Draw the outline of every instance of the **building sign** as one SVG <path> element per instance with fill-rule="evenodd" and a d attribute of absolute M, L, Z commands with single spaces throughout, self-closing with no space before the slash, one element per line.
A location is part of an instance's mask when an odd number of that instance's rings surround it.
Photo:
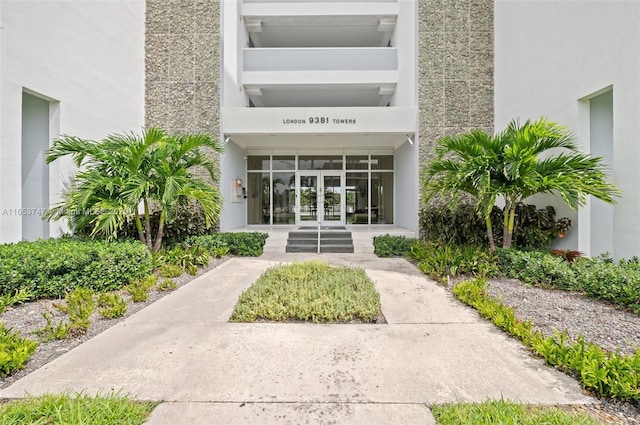
<path fill-rule="evenodd" d="M 303 108 L 228 108 L 222 108 L 221 126 L 224 134 L 298 134 L 339 133 L 344 134 L 355 133 L 384 133 L 413 134 L 417 127 L 418 108 L 412 107 L 395 107 Z"/>
<path fill-rule="evenodd" d="M 357 120 L 354 118 L 333 118 L 326 116 L 311 116 L 307 118 L 286 118 L 281 121 L 285 125 L 297 125 L 312 124 L 310 125 L 319 124 L 329 124 L 340 125 L 344 124 L 349 125 L 353 125 L 357 124 Z"/>

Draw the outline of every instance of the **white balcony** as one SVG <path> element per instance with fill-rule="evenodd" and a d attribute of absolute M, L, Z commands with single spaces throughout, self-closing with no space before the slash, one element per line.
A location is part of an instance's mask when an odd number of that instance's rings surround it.
<path fill-rule="evenodd" d="M 254 48 L 243 50 L 244 72 L 287 71 L 396 71 L 398 67 L 398 53 L 396 48 Z"/>
<path fill-rule="evenodd" d="M 275 48 L 260 49 L 244 49 L 242 82 L 246 93 L 256 107 L 359 107 L 386 106 L 394 92 L 398 82 L 398 53 L 396 48 Z"/>
<path fill-rule="evenodd" d="M 242 16 L 253 47 L 387 47 L 395 29 L 398 13 L 398 2 L 367 2 L 278 2 L 242 4 Z"/>

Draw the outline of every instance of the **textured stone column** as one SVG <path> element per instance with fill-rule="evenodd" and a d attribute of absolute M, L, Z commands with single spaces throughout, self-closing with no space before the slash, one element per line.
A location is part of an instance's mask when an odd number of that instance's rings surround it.
<path fill-rule="evenodd" d="M 494 9 L 493 0 L 419 0 L 419 55 L 420 163 L 424 164 L 433 154 L 434 145 L 437 139 L 448 134 L 456 134 L 476 128 L 481 128 L 493 133 L 494 117 L 493 93 L 494 89 L 493 71 L 494 33 L 493 19 Z"/>
<path fill-rule="evenodd" d="M 216 0 L 146 0 L 146 41 L 145 56 L 146 68 L 145 123 L 147 127 L 155 125 L 165 128 L 171 132 L 208 132 L 218 139 L 219 135 L 220 91 L 220 3 Z"/>
<path fill-rule="evenodd" d="M 494 125 L 494 38 L 494 0 L 419 0 L 419 124 L 420 149 L 419 160 L 422 167 L 433 156 L 436 141 L 443 136 L 459 134 L 479 127 L 492 134 Z"/>

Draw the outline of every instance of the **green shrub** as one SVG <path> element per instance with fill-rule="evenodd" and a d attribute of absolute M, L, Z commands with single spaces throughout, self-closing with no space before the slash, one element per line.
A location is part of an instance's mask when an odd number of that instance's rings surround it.
<path fill-rule="evenodd" d="M 177 284 L 171 279 L 165 278 L 156 285 L 156 289 L 160 291 L 167 291 L 174 290 L 177 288 Z"/>
<path fill-rule="evenodd" d="M 258 319 L 265 319 L 278 321 L 297 320 L 319 322 L 349 321 L 355 319 L 371 322 L 381 311 L 380 298 L 374 284 L 367 276 L 363 269 L 343 267 L 334 267 L 319 261 L 310 261 L 306 262 L 275 266 L 269 269 L 249 288 L 242 293 L 230 318 L 230 322 L 252 322 Z"/>
<path fill-rule="evenodd" d="M 564 258 L 553 255 L 547 252 L 535 251 L 520 251 L 512 249 L 507 250 L 497 249 L 500 267 L 503 274 L 509 277 L 519 279 L 528 284 L 572 290 L 580 289 L 574 272 L 571 265 Z"/>
<path fill-rule="evenodd" d="M 173 221 L 165 224 L 163 235 L 164 242 L 168 244 L 178 243 L 191 236 L 197 236 L 210 234 L 216 230 L 211 227 L 207 228 L 203 211 L 201 206 L 197 203 L 179 204 Z M 138 232 L 134 220 L 131 220 L 123 226 L 123 233 L 126 238 L 138 240 Z M 160 211 L 153 211 L 150 217 L 151 225 L 151 229 L 157 229 L 159 223 Z"/>
<path fill-rule="evenodd" d="M 114 292 L 110 293 L 100 294 L 98 300 L 99 312 L 102 317 L 109 319 L 113 319 L 121 317 L 126 313 L 127 309 L 127 302 L 117 293 Z"/>
<path fill-rule="evenodd" d="M 608 261 L 606 258 L 586 259 L 582 258 L 576 260 L 572 265 L 579 281 L 579 289 L 585 292 L 590 296 L 598 298 L 626 307 L 640 315 L 640 268 L 637 263 L 623 260 L 616 264 Z"/>
<path fill-rule="evenodd" d="M 412 244 L 407 256 L 415 260 L 418 268 L 421 272 L 433 278 L 440 278 L 447 275 L 456 276 L 469 274 L 477 276 L 495 276 L 499 271 L 496 263 L 497 257 L 486 249 L 472 246 L 460 246 L 450 245 L 433 242 L 418 241 Z"/>
<path fill-rule="evenodd" d="M 187 270 L 193 267 L 207 266 L 209 264 L 210 258 L 208 251 L 204 246 L 185 246 L 177 245 L 169 249 L 163 249 L 155 255 L 154 262 L 157 265 L 167 265 L 178 266 L 183 269 Z"/>
<path fill-rule="evenodd" d="M 183 274 L 184 270 L 181 266 L 169 264 L 164 264 L 166 265 L 161 266 L 159 270 L 160 275 L 163 277 L 170 278 L 177 277 Z"/>
<path fill-rule="evenodd" d="M 0 315 L 5 311 L 7 307 L 18 304 L 21 304 L 33 298 L 32 294 L 23 288 L 17 291 L 13 294 L 7 294 L 0 296 Z"/>
<path fill-rule="evenodd" d="M 70 324 L 64 320 L 60 319 L 57 324 L 54 324 L 54 317 L 53 312 L 47 311 L 42 313 L 42 317 L 46 320 L 46 325 L 41 329 L 35 331 L 36 335 L 38 335 L 42 341 L 46 342 L 54 340 L 60 340 L 65 339 L 69 336 Z"/>
<path fill-rule="evenodd" d="M 573 343 L 564 332 L 556 332 L 555 336 L 546 337 L 539 331 L 534 331 L 530 321 L 518 321 L 513 309 L 490 297 L 485 290 L 486 280 L 477 279 L 459 283 L 453 287 L 453 292 L 461 301 L 476 308 L 482 316 L 492 320 L 494 324 L 517 337 L 548 363 L 564 370 L 573 372 L 579 376 L 584 387 L 602 396 L 625 401 L 632 400 L 640 400 L 640 349 L 632 356 L 608 352 L 592 343 L 586 343 L 582 334 Z"/>
<path fill-rule="evenodd" d="M 486 225 L 483 219 L 479 218 L 473 205 L 462 204 L 454 209 L 440 205 L 429 205 L 421 210 L 419 219 L 421 239 L 449 244 L 458 245 L 487 246 Z M 515 231 L 513 238 L 512 246 L 524 248 L 547 248 L 557 236 L 557 232 L 554 209 L 549 206 L 543 209 L 537 209 L 535 205 L 519 204 L 516 209 Z M 491 214 L 491 219 L 495 242 L 498 246 L 502 244 L 503 226 L 503 211 L 495 206 Z M 562 217 L 559 221 L 566 221 Z"/>
<path fill-rule="evenodd" d="M 133 302 L 135 303 L 139 302 L 143 302 L 147 300 L 149 295 L 149 290 L 157 283 L 158 279 L 155 275 L 149 275 L 145 277 L 132 282 L 124 288 L 126 292 L 130 295 Z"/>
<path fill-rule="evenodd" d="M 76 288 L 85 287 L 101 292 L 118 289 L 130 281 L 147 275 L 152 269 L 151 257 L 146 247 L 138 242 L 110 242 L 86 240 L 67 237 L 62 238 L 0 245 L 0 295 L 12 294 L 22 289 L 26 290 L 36 298 L 64 296 L 68 292 Z"/>
<path fill-rule="evenodd" d="M 5 376 L 23 368 L 25 364 L 33 354 L 37 347 L 37 343 L 28 339 L 20 337 L 18 333 L 9 328 L 6 328 L 4 324 L 0 322 L 0 376 Z"/>
<path fill-rule="evenodd" d="M 74 333 L 83 334 L 88 330 L 91 324 L 90 318 L 95 310 L 96 305 L 94 299 L 94 292 L 88 288 L 76 288 L 65 296 L 65 304 L 54 304 L 55 308 L 69 316 L 70 331 Z"/>
<path fill-rule="evenodd" d="M 402 236 L 395 236 L 387 234 L 385 235 L 376 236 L 373 238 L 374 252 L 378 257 L 385 257 L 404 256 L 410 249 L 412 244 L 418 240 L 414 238 L 409 238 Z"/>
<path fill-rule="evenodd" d="M 227 232 L 186 238 L 182 245 L 185 246 L 197 246 L 202 247 L 211 252 L 215 252 L 215 250 L 226 247 L 230 254 L 238 256 L 258 256 L 262 255 L 265 242 L 268 235 L 267 233 L 251 232 Z"/>
<path fill-rule="evenodd" d="M 520 251 L 512 250 L 498 250 L 499 262 L 501 272 L 506 276 L 519 279 L 528 284 L 538 285 L 563 289 L 582 291 L 592 297 L 602 299 L 627 308 L 636 313 L 640 314 L 640 264 L 636 261 L 622 260 L 618 263 L 614 263 L 608 256 L 589 259 L 579 257 L 570 263 L 566 261 L 561 257 L 547 252 L 533 251 Z"/>

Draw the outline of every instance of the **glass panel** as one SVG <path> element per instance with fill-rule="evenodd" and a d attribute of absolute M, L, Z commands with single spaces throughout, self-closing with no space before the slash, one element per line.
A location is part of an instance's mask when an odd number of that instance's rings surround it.
<path fill-rule="evenodd" d="M 355 170 L 359 169 L 364 170 L 368 170 L 368 164 L 369 160 L 367 155 L 362 156 L 346 156 L 346 169 L 348 170 L 352 169 Z"/>
<path fill-rule="evenodd" d="M 393 173 L 389 172 L 380 172 L 371 174 L 371 202 L 372 206 L 371 211 L 371 224 L 393 224 L 394 220 L 393 189 L 394 191 L 393 180 Z"/>
<path fill-rule="evenodd" d="M 270 170 L 270 160 L 268 155 L 266 156 L 248 156 L 248 170 Z"/>
<path fill-rule="evenodd" d="M 295 156 L 291 155 L 292 156 L 278 156 L 274 155 L 273 157 L 272 164 L 273 170 L 295 170 Z"/>
<path fill-rule="evenodd" d="M 341 194 L 342 196 L 341 180 L 341 176 L 323 176 L 324 192 L 324 221 L 340 221 L 341 217 Z"/>
<path fill-rule="evenodd" d="M 342 156 L 299 156 L 299 170 L 342 170 Z"/>
<path fill-rule="evenodd" d="M 317 176 L 310 176 L 300 175 L 300 221 L 317 221 L 317 196 L 318 180 Z"/>
<path fill-rule="evenodd" d="M 292 173 L 273 173 L 273 192 L 272 197 L 274 206 L 273 209 L 273 224 L 295 224 L 295 212 L 294 208 L 295 204 L 295 173 L 291 172 Z"/>
<path fill-rule="evenodd" d="M 349 224 L 368 224 L 369 207 L 368 202 L 368 173 L 346 173 L 346 180 L 345 192 L 346 196 L 346 222 Z"/>
<path fill-rule="evenodd" d="M 270 207 L 270 178 L 269 173 L 248 173 L 247 176 L 248 180 L 247 185 L 248 198 L 247 199 L 247 224 L 270 224 L 270 218 L 271 214 Z"/>
<path fill-rule="evenodd" d="M 377 170 L 393 170 L 394 159 L 393 155 L 371 155 L 371 168 Z"/>

